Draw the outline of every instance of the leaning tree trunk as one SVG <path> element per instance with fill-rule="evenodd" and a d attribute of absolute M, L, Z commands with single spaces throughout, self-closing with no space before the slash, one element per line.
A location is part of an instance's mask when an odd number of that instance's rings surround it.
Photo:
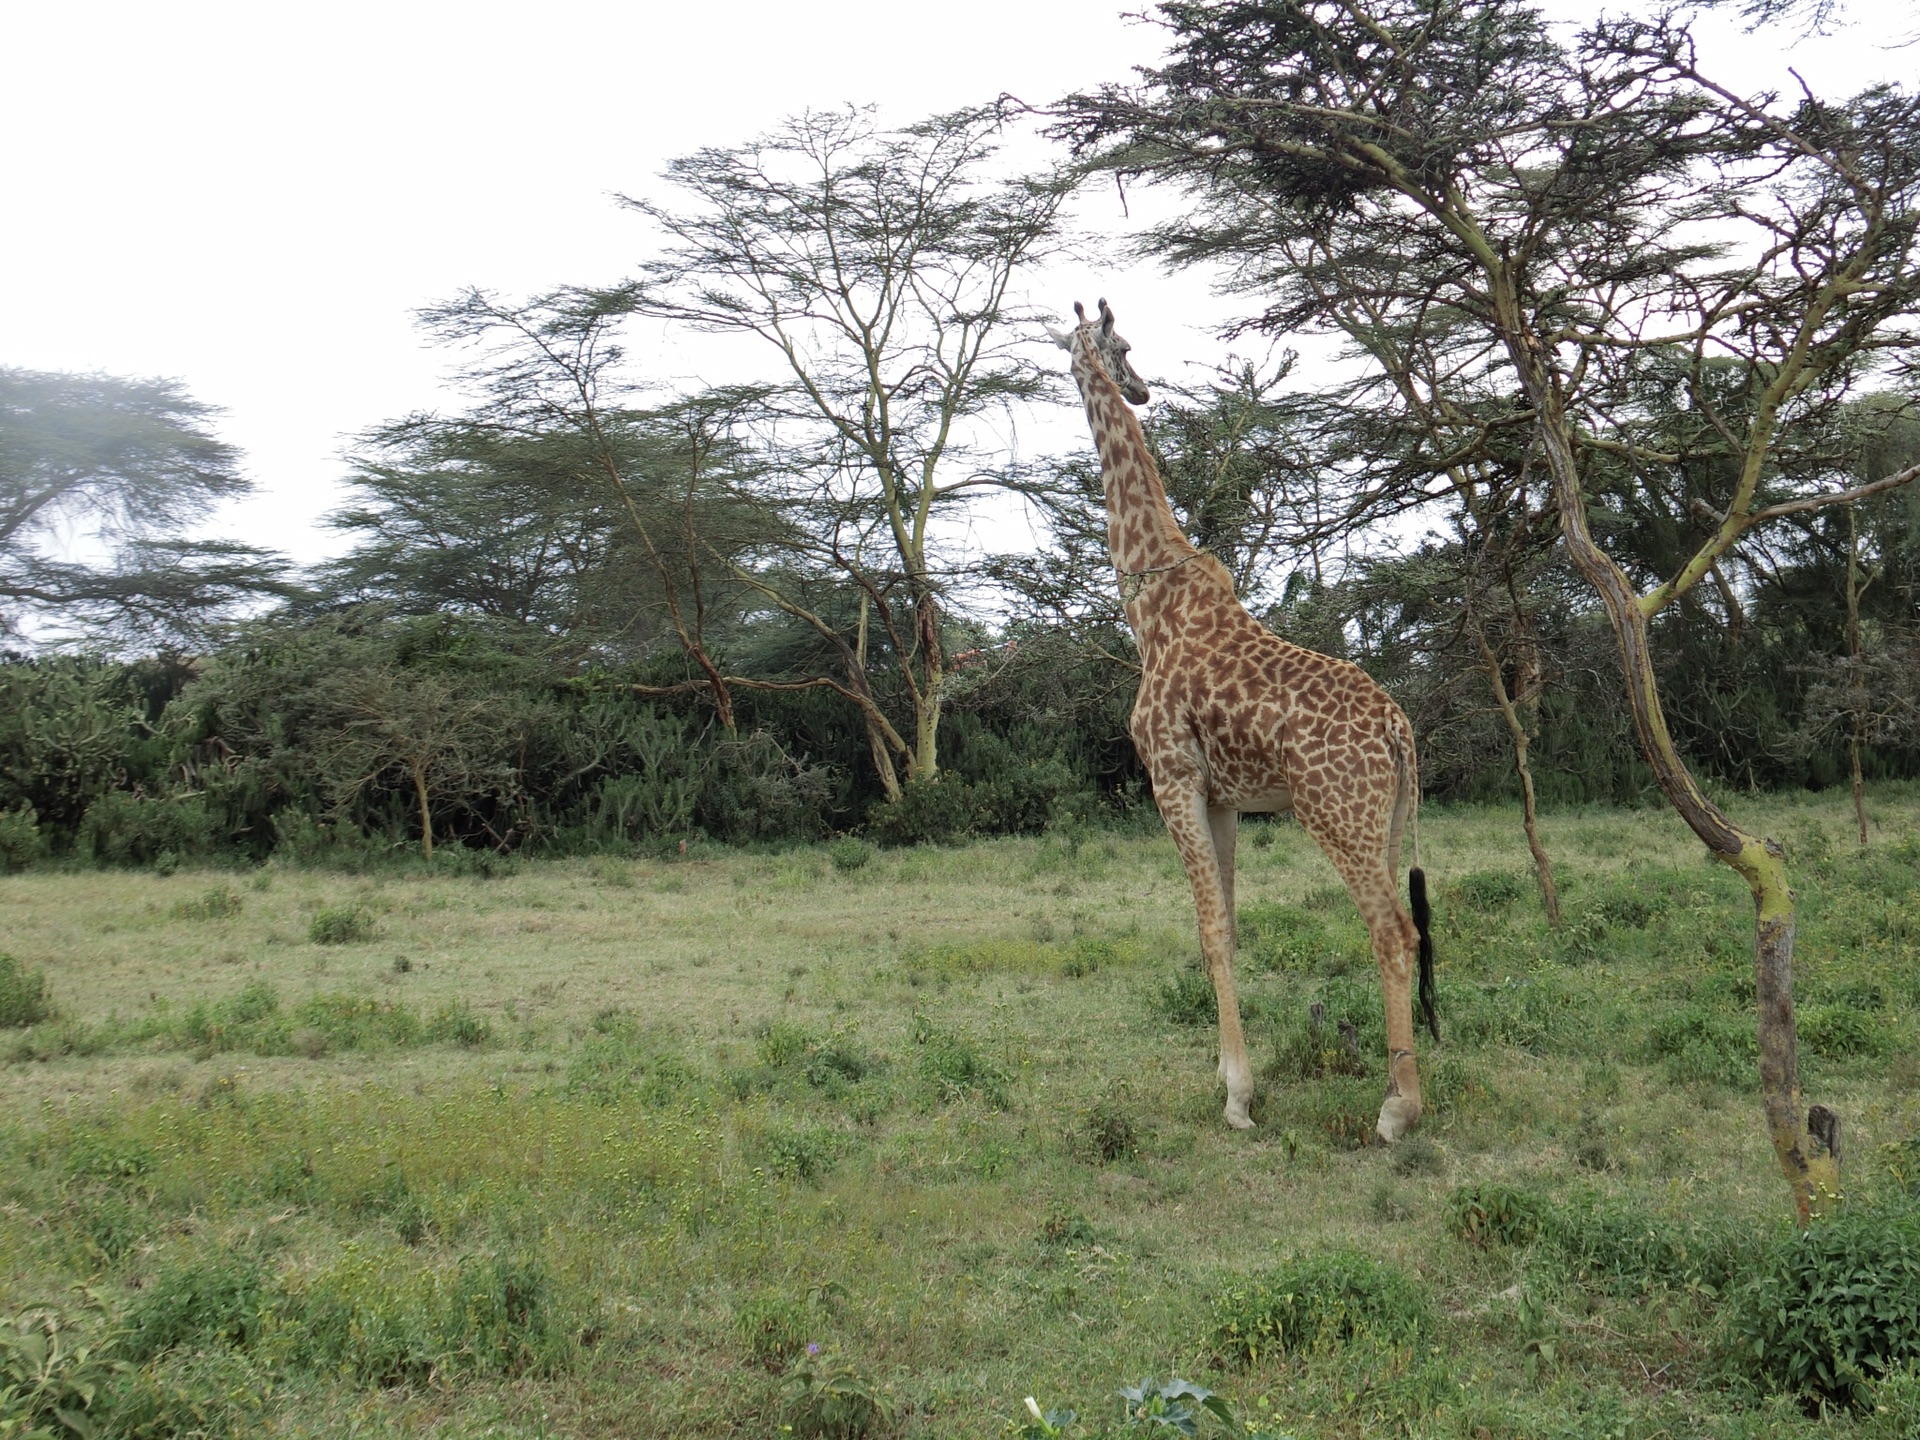
<path fill-rule="evenodd" d="M 1535 351 L 1521 339 L 1510 339 L 1509 347 L 1535 406 L 1569 558 L 1600 598 L 1616 634 L 1622 660 L 1626 693 L 1642 750 L 1668 800 L 1710 851 L 1746 879 L 1756 906 L 1755 974 L 1761 1091 L 1769 1136 L 1802 1223 L 1839 1196 L 1839 1118 L 1822 1105 L 1805 1110 L 1798 1080 L 1792 977 L 1795 905 L 1780 844 L 1743 831 L 1704 795 L 1681 759 L 1668 730 L 1655 681 L 1645 612 L 1628 578 L 1592 540 L 1569 430 L 1557 390 Z"/>
<path fill-rule="evenodd" d="M 1536 869 L 1537 879 L 1549 925 L 1558 929 L 1561 919 L 1557 890 L 1551 872 L 1550 860 L 1538 833 L 1536 798 L 1529 760 L 1530 736 L 1527 726 L 1506 686 L 1499 662 L 1478 621 L 1473 619 L 1474 632 L 1498 707 L 1509 730 L 1522 791 L 1524 831 Z"/>

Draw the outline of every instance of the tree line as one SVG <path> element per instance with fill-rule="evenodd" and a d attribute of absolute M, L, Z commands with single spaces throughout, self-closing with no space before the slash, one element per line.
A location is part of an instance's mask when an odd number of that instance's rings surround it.
<path fill-rule="evenodd" d="M 1106 175 L 1178 189 L 1179 215 L 1139 243 L 1171 266 L 1203 266 L 1246 304 L 1235 333 L 1275 342 L 1318 332 L 1342 347 L 1331 379 L 1310 384 L 1288 352 L 1162 392 L 1147 427 L 1179 519 L 1277 634 L 1364 665 L 1415 719 L 1430 796 L 1574 803 L 1748 788 L 1856 784 L 1920 772 L 1920 499 L 1904 482 L 1920 459 L 1911 383 L 1920 283 L 1912 263 L 1920 111 L 1891 86 L 1840 99 L 1741 94 L 1716 82 L 1676 18 L 1607 20 L 1569 37 L 1503 0 L 1207 3 L 1162 6 L 1166 58 L 1138 78 L 1048 107 L 1061 160 L 1044 174 L 1010 175 L 1000 153 L 1010 107 L 983 107 L 891 130 L 858 109 L 797 117 L 767 136 L 674 161 L 663 198 L 627 200 L 655 255 L 629 280 L 515 299 L 473 290 L 424 312 L 427 331 L 464 359 L 464 405 L 401 417 L 360 437 L 349 458 L 339 558 L 301 573 L 260 549 L 187 538 L 213 505 L 247 486 L 206 412 L 175 384 L 0 370 L 0 617 L 20 651 L 0 667 L 0 849 L 14 865 L 48 852 L 136 862 L 209 851 L 439 855 L 797 839 L 857 828 L 898 843 L 1073 824 L 1137 807 L 1145 785 L 1125 734 L 1136 665 L 1107 560 L 1099 475 L 1090 454 L 1025 457 L 1007 439 L 1035 408 L 1074 404 L 1022 298 L 1038 266 L 1091 244 L 1072 223 L 1076 189 Z M 750 381 L 678 390 L 647 383 L 632 337 L 660 325 L 720 334 L 763 356 Z M 1042 545 L 985 554 L 967 540 L 971 518 L 1017 504 L 1041 520 Z"/>

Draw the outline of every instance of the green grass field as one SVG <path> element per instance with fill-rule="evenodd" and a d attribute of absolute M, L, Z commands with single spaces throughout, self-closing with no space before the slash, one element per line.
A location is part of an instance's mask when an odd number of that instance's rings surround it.
<path fill-rule="evenodd" d="M 0 1015 L 46 1016 L 0 1035 L 0 1434 L 190 1435 L 1043 1435 L 1022 1399 L 1079 1412 L 1066 1435 L 1179 1432 L 1144 1418 L 1123 1433 L 1118 1387 L 1178 1375 L 1219 1392 L 1242 1435 L 1463 1437 L 1908 1436 L 1920 1422 L 1915 1373 L 1813 1373 L 1824 1406 L 1782 1378 L 1795 1350 L 1840 1345 L 1832 1315 L 1783 1309 L 1756 1361 L 1758 1284 L 1799 1255 L 1754 1093 L 1750 900 L 1664 810 L 1548 816 L 1567 920 L 1556 934 L 1543 921 L 1513 810 L 1427 810 L 1422 857 L 1435 887 L 1444 1043 L 1421 1052 L 1428 1116 L 1417 1139 L 1390 1150 L 1367 1144 L 1385 1077 L 1379 1002 L 1363 931 L 1327 865 L 1294 823 L 1248 825 L 1241 847 L 1242 988 L 1261 1087 L 1251 1134 L 1225 1127 L 1186 882 L 1164 834 L 1106 832 L 877 853 L 855 843 L 771 853 L 532 863 L 489 879 L 424 873 L 34 871 L 0 880 Z M 1909 1196 L 1920 1169 L 1920 793 L 1880 795 L 1872 846 L 1859 851 L 1842 796 L 1733 801 L 1736 814 L 1786 841 L 1802 906 L 1797 956 L 1804 1086 L 1845 1120 L 1847 1217 L 1819 1228 L 1891 1286 L 1879 1352 L 1897 1362 L 1919 1345 L 1920 1253 Z"/>

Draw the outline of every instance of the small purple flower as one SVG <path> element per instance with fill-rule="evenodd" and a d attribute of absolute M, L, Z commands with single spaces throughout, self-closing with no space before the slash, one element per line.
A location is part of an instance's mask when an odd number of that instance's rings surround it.
<path fill-rule="evenodd" d="M 810 1342 L 807 1347 L 807 1353 L 810 1355 L 817 1355 L 820 1351 L 821 1347 L 818 1342 Z"/>

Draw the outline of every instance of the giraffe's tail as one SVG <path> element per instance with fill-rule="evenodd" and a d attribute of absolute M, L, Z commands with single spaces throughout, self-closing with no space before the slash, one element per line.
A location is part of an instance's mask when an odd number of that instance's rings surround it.
<path fill-rule="evenodd" d="M 1431 911 L 1428 899 L 1424 871 L 1417 864 L 1409 870 L 1409 895 L 1411 915 L 1418 934 L 1418 995 L 1422 1018 L 1436 1044 L 1440 1039 L 1437 1017 L 1437 998 L 1434 974 L 1434 948 L 1431 931 Z"/>

